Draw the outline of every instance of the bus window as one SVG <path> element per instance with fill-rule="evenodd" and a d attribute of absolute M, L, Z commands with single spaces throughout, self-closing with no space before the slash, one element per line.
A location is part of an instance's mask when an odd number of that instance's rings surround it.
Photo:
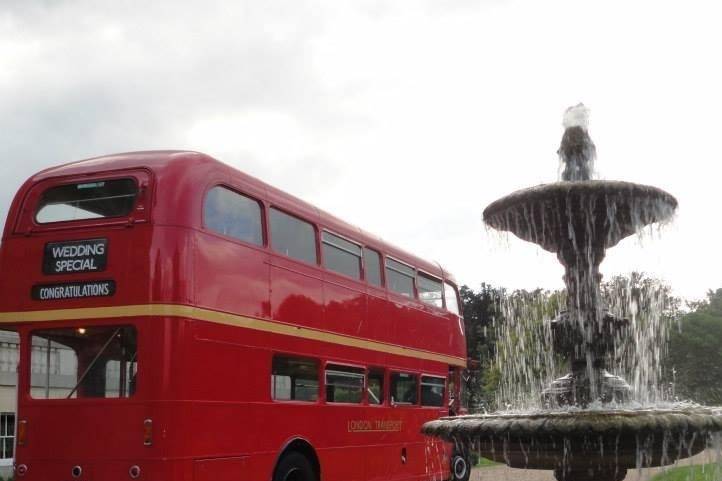
<path fill-rule="evenodd" d="M 318 362 L 314 360 L 308 359 L 285 356 L 274 356 L 272 364 L 271 389 L 273 400 L 290 400 L 316 402 L 318 398 L 319 383 L 318 370 Z"/>
<path fill-rule="evenodd" d="M 381 275 L 381 267 L 380 254 L 375 250 L 368 248 L 364 248 L 364 254 L 365 276 L 366 280 L 371 284 L 378 286 L 382 286 Z"/>
<path fill-rule="evenodd" d="M 362 399 L 364 383 L 364 370 L 360 368 L 355 368 L 336 365 L 328 365 L 325 372 L 326 394 L 326 401 L 338 403 L 361 403 Z"/>
<path fill-rule="evenodd" d="M 399 404 L 417 404 L 417 379 L 416 375 L 407 373 L 392 373 L 391 378 L 391 397 L 392 403 Z"/>
<path fill-rule="evenodd" d="M 36 222 L 41 223 L 47 223 L 67 221 L 127 216 L 132 210 L 138 190 L 135 180 L 127 178 L 61 185 L 50 188 L 44 192 L 38 205 L 36 213 Z"/>
<path fill-rule="evenodd" d="M 106 398 L 129 397 L 134 394 L 137 380 L 137 330 L 131 326 L 87 326 L 89 327 L 48 329 L 33 332 L 31 355 L 31 397 L 38 399 L 86 398 Z"/>
<path fill-rule="evenodd" d="M 375 369 L 370 369 L 368 375 L 367 388 L 368 400 L 369 404 L 378 405 L 383 404 L 384 400 L 384 374 L 383 370 Z"/>
<path fill-rule="evenodd" d="M 414 297 L 414 269 L 406 265 L 391 259 L 386 258 L 386 279 L 388 288 L 402 295 L 412 298 Z"/>
<path fill-rule="evenodd" d="M 333 234 L 323 231 L 323 256 L 325 267 L 332 271 L 340 273 L 357 279 L 361 279 L 361 248 L 357 245 Z"/>
<path fill-rule="evenodd" d="M 258 245 L 263 245 L 263 236 L 261 208 L 258 202 L 221 186 L 216 186 L 209 191 L 204 201 L 204 224 L 206 228 L 215 232 L 247 242 Z"/>
<path fill-rule="evenodd" d="M 272 247 L 275 251 L 290 257 L 317 265 L 316 241 L 314 225 L 272 208 L 270 210 L 270 223 Z"/>
<path fill-rule="evenodd" d="M 430 406 L 439 407 L 443 406 L 445 387 L 445 382 L 444 378 L 441 378 L 429 376 L 421 376 L 421 402 L 422 406 Z"/>
<path fill-rule="evenodd" d="M 446 309 L 454 314 L 459 315 L 460 311 L 457 294 L 456 288 L 452 285 L 445 282 L 444 285 L 444 293 L 446 304 Z"/>
<path fill-rule="evenodd" d="M 443 309 L 442 288 L 442 282 L 432 277 L 422 273 L 419 273 L 417 279 L 417 284 L 419 295 L 419 299 L 424 303 L 438 307 Z"/>

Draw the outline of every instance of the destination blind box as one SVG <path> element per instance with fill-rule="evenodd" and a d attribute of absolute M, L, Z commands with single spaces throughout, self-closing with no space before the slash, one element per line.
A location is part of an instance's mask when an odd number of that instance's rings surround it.
<path fill-rule="evenodd" d="M 106 270 L 108 246 L 108 240 L 104 238 L 81 240 L 46 243 L 43 261 L 43 273 L 47 275 L 80 273 L 87 272 L 101 272 Z"/>

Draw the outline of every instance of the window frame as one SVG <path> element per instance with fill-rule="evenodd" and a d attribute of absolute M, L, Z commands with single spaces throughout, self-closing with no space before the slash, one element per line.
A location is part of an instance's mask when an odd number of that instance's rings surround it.
<path fill-rule="evenodd" d="M 442 409 L 447 407 L 447 401 L 448 385 L 446 377 L 434 374 L 421 373 L 419 377 L 419 402 L 421 407 L 431 409 Z M 443 393 L 441 403 L 440 405 L 431 405 L 423 403 L 423 394 L 424 378 L 432 378 L 440 380 L 443 382 Z"/>
<path fill-rule="evenodd" d="M 378 366 L 366 367 L 365 374 L 365 381 L 366 385 L 364 391 L 365 404 L 371 407 L 380 407 L 389 406 L 389 370 Z M 381 392 L 382 398 L 380 403 L 371 403 L 369 399 L 369 395 L 368 391 L 369 387 L 369 377 L 372 372 L 375 373 L 380 373 L 382 381 Z"/>
<path fill-rule="evenodd" d="M 121 225 L 129 225 L 148 222 L 151 220 L 151 207 L 154 203 L 154 178 L 152 172 L 145 168 L 130 168 L 104 172 L 100 172 L 91 176 L 80 174 L 48 178 L 38 182 L 30 188 L 22 203 L 22 207 L 17 211 L 14 223 L 13 233 L 21 234 L 33 231 L 60 231 L 70 229 L 102 227 Z M 136 183 L 137 193 L 133 207 L 126 216 L 71 220 L 46 223 L 37 223 L 36 218 L 37 207 L 45 191 L 51 188 L 64 185 L 116 180 L 127 178 L 133 179 Z"/>
<path fill-rule="evenodd" d="M 407 371 L 407 370 L 392 369 L 389 373 L 388 377 L 389 379 L 389 402 L 391 406 L 414 407 L 420 407 L 420 376 L 418 372 Z M 409 375 L 413 377 L 415 381 L 415 403 L 405 402 L 401 402 L 392 399 L 394 393 L 393 386 L 393 378 L 395 374 L 405 375 Z"/>
<path fill-rule="evenodd" d="M 407 299 L 414 299 L 418 300 L 418 296 L 416 280 L 416 273 L 417 269 L 411 265 L 392 256 L 386 255 L 384 258 L 384 272 L 386 279 L 386 290 Z M 397 273 L 412 279 L 412 291 L 411 296 L 407 297 L 404 293 L 399 292 L 393 289 L 389 286 L 388 277 L 386 274 L 386 269 L 389 269 Z M 398 263 L 410 269 L 413 273 L 410 275 L 405 272 L 395 268 L 387 263 L 388 260 Z"/>
<path fill-rule="evenodd" d="M 327 228 L 322 228 L 320 234 L 321 266 L 326 270 L 335 274 L 345 276 L 346 278 L 358 281 L 363 281 L 365 277 L 364 252 L 364 246 L 360 243 L 351 239 L 346 236 L 337 233 Z M 326 257 L 324 249 L 325 244 L 354 256 L 357 258 L 359 267 L 359 277 L 354 277 L 342 272 L 330 268 L 326 263 Z M 331 241 L 326 241 L 323 234 L 328 234 L 337 237 L 358 247 L 360 252 L 360 255 L 355 253 L 346 248 Z"/>
<path fill-rule="evenodd" d="M 275 254 L 279 255 L 291 260 L 302 263 L 309 266 L 317 267 L 321 267 L 321 252 L 319 238 L 319 228 L 317 224 L 284 208 L 274 204 L 269 204 L 267 210 L 267 246 L 269 250 Z M 315 262 L 310 262 L 304 259 L 297 258 L 276 250 L 273 245 L 273 237 L 271 217 L 273 211 L 276 211 L 311 226 L 314 234 L 314 242 Z"/>
<path fill-rule="evenodd" d="M 33 222 L 40 226 L 54 225 L 71 222 L 88 222 L 126 218 L 131 217 L 132 213 L 135 211 L 138 199 L 141 193 L 141 187 L 137 179 L 132 176 L 123 176 L 125 177 L 95 179 L 87 181 L 60 183 L 50 186 L 42 191 L 38 198 L 34 212 L 33 218 Z M 49 203 L 39 207 L 46 193 L 54 189 L 62 188 L 68 186 L 75 186 L 95 184 L 109 182 L 121 182 L 130 180 L 136 191 L 132 194 L 133 200 L 131 205 L 126 213 L 117 215 L 108 216 L 90 217 L 74 219 L 62 219 L 43 222 L 38 219 L 39 215 L 44 208 L 50 205 L 55 205 L 58 203 Z M 124 194 L 124 197 L 129 197 L 131 194 Z"/>
<path fill-rule="evenodd" d="M 4 433 L 0 431 L 0 466 L 11 466 L 15 455 L 15 441 L 17 433 L 17 412 L 4 411 L 0 413 L 0 430 L 5 430 Z M 10 455 L 6 457 L 5 446 L 5 439 L 11 439 L 10 448 Z M 11 426 L 12 426 L 12 434 L 8 434 Z M 10 417 L 12 418 L 12 423 L 8 422 Z"/>
<path fill-rule="evenodd" d="M 384 256 L 381 251 L 381 250 L 371 246 L 365 245 L 362 248 L 362 259 L 363 275 L 363 279 L 366 283 L 374 288 L 380 289 L 384 289 L 386 287 L 385 276 L 385 265 Z M 366 265 L 366 250 L 375 253 L 378 257 L 379 279 L 379 284 L 376 284 L 369 281 L 367 275 L 368 271 Z"/>
<path fill-rule="evenodd" d="M 425 306 L 428 306 L 432 308 L 441 310 L 445 310 L 446 302 L 444 296 L 444 282 L 443 278 L 431 274 L 426 271 L 421 269 L 417 269 L 416 274 L 415 283 L 417 295 L 418 300 Z M 436 281 L 440 284 L 441 290 L 441 307 L 426 301 L 421 298 L 421 292 L 419 288 L 419 283 L 418 278 L 421 276 L 428 278 L 429 280 Z"/>
<path fill-rule="evenodd" d="M 273 352 L 270 359 L 269 374 L 269 387 L 268 391 L 271 403 L 286 403 L 307 405 L 320 404 L 324 395 L 324 384 L 325 376 L 322 376 L 323 363 L 320 359 L 304 355 L 300 355 L 284 352 Z M 293 358 L 307 361 L 314 362 L 316 366 L 317 379 L 317 385 L 316 400 L 285 399 L 277 399 L 274 395 L 274 370 L 273 366 L 275 358 Z"/>
<path fill-rule="evenodd" d="M 60 326 L 35 327 L 27 334 L 27 342 L 30 352 L 27 353 L 29 366 L 24 376 L 25 384 L 25 397 L 33 402 L 44 403 L 55 403 L 114 402 L 120 403 L 127 402 L 136 402 L 145 394 L 140 390 L 146 374 L 140 374 L 140 366 L 144 364 L 141 348 L 141 330 L 137 324 L 126 322 L 117 323 L 106 323 L 71 324 Z M 33 371 L 33 358 L 35 354 L 33 340 L 34 338 L 47 339 L 37 335 L 47 332 L 66 330 L 76 331 L 83 328 L 132 329 L 134 336 L 136 352 L 134 358 L 126 360 L 131 366 L 134 362 L 135 380 L 127 379 L 128 386 L 124 396 L 81 396 L 80 392 L 83 378 L 77 363 L 79 359 L 78 353 L 75 349 L 71 348 L 76 360 L 76 377 L 74 381 L 75 395 L 74 397 L 58 396 L 42 397 L 33 395 L 33 389 L 35 388 L 52 389 L 50 385 L 33 386 L 33 374 L 39 374 Z M 45 380 L 49 380 L 51 376 L 61 376 L 62 374 L 47 373 L 51 365 L 45 365 L 46 372 L 41 372 Z M 104 370 L 107 376 L 107 364 Z M 106 386 L 109 378 L 105 377 Z M 21 343 L 26 341 L 23 336 Z M 57 341 L 50 341 L 60 344 L 63 344 Z M 109 390 L 105 389 L 106 395 Z M 60 367 L 60 362 L 56 365 Z M 120 387 L 118 392 L 120 395 Z"/>
<path fill-rule="evenodd" d="M 333 361 L 327 361 L 323 363 L 323 384 L 322 388 L 323 398 L 323 402 L 327 404 L 354 406 L 359 406 L 364 405 L 366 400 L 365 396 L 367 387 L 366 380 L 366 375 L 367 369 L 363 366 L 351 364 L 335 362 Z M 362 378 L 361 395 L 359 402 L 349 402 L 329 401 L 327 398 L 327 374 L 329 371 L 329 366 L 333 366 L 342 368 L 346 368 L 361 371 L 358 374 L 350 377 L 358 377 Z M 340 373 L 344 373 L 341 371 L 331 369 L 330 372 Z"/>
<path fill-rule="evenodd" d="M 448 312 L 460 318 L 463 317 L 463 307 L 458 287 L 452 282 L 447 279 L 442 279 L 443 295 L 443 308 Z M 446 286 L 451 286 L 455 296 L 455 301 L 457 308 L 458 312 L 456 313 L 450 310 L 448 307 L 446 292 Z"/>
<path fill-rule="evenodd" d="M 237 242 L 249 247 L 258 248 L 269 248 L 269 239 L 267 219 L 267 211 L 266 204 L 260 198 L 246 193 L 241 190 L 226 183 L 221 182 L 210 185 L 204 192 L 201 204 L 201 227 L 203 231 L 209 234 L 216 235 L 226 240 Z M 208 227 L 206 223 L 205 208 L 205 202 L 210 192 L 217 187 L 225 188 L 234 193 L 257 203 L 260 209 L 261 230 L 262 244 L 252 243 L 240 238 L 221 233 Z"/>

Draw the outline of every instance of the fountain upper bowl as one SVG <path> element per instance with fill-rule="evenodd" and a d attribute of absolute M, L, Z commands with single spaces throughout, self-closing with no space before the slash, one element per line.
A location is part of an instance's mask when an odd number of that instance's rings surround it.
<path fill-rule="evenodd" d="M 575 248 L 586 245 L 604 249 L 614 246 L 622 239 L 639 231 L 646 225 L 668 221 L 673 215 L 677 207 L 677 201 L 672 195 L 657 187 L 621 181 L 590 180 L 586 181 L 564 181 L 522 189 L 495 201 L 484 210 L 483 219 L 487 225 L 498 230 L 511 232 L 521 239 L 535 243 L 548 251 L 557 253 L 571 245 Z"/>

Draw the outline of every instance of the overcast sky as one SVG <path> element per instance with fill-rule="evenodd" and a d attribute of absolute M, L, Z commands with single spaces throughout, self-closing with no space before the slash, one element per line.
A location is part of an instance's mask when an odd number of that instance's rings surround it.
<path fill-rule="evenodd" d="M 722 287 L 722 222 L 718 213 L 722 191 L 720 143 L 722 96 L 720 11 L 712 1 L 461 0 L 357 1 L 121 1 L 3 0 L 0 4 L 0 147 L 3 187 L 0 193 L 0 216 L 4 218 L 14 192 L 27 177 L 43 167 L 98 155 L 145 149 L 191 149 L 206 152 L 419 255 L 442 263 L 463 283 L 474 287 L 483 281 L 504 287 L 562 287 L 562 270 L 553 256 L 514 238 L 504 244 L 484 230 L 480 216 L 486 204 L 514 190 L 556 180 L 562 114 L 566 107 L 582 101 L 591 108 L 590 132 L 598 148 L 597 168 L 602 178 L 657 184 L 679 198 L 677 221 L 654 240 L 627 240 L 608 252 L 601 271 L 608 277 L 638 269 L 666 279 L 683 297 L 700 298 L 710 288 Z"/>

